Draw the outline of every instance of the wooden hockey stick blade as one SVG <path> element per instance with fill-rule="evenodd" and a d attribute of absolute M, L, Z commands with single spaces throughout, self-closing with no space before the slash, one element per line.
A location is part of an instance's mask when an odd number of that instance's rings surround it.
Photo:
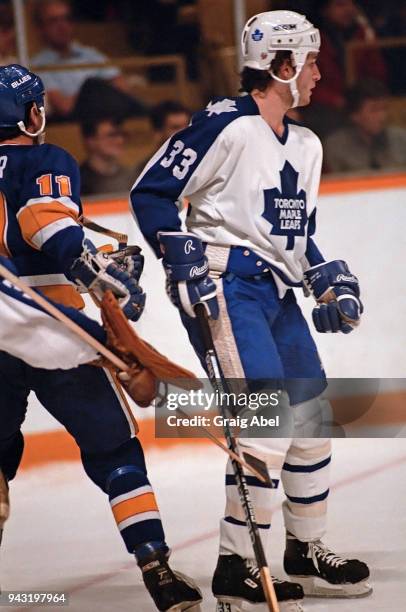
<path fill-rule="evenodd" d="M 239 455 L 231 450 L 213 435 L 207 428 L 200 424 L 197 428 L 204 432 L 207 437 L 222 450 L 232 459 L 236 461 L 243 467 L 262 482 L 267 483 L 266 479 L 264 477 L 256 468 L 252 466 Z M 187 418 L 191 416 L 181 409 L 177 407 L 176 412 Z"/>
<path fill-rule="evenodd" d="M 243 456 L 246 463 L 250 466 L 251 470 L 255 471 L 261 476 L 261 480 L 270 486 L 270 488 L 274 488 L 273 483 L 269 475 L 268 469 L 265 462 L 258 458 L 246 452 L 242 452 Z"/>
<path fill-rule="evenodd" d="M 332 289 L 325 294 L 319 302 L 320 303 L 328 304 L 328 303 L 333 301 L 337 301 L 337 298 Z M 355 320 L 345 316 L 346 315 L 341 315 L 343 321 L 351 325 L 357 327 L 360 323 L 360 319 Z"/>
<path fill-rule="evenodd" d="M 111 351 L 59 310 L 42 296 L 29 287 L 28 285 L 4 266 L 0 263 L 0 276 L 9 281 L 19 289 L 53 317 L 58 320 L 79 337 L 103 356 L 114 365 L 122 371 L 127 371 L 130 369 L 125 362 L 118 357 Z"/>
<path fill-rule="evenodd" d="M 126 247 L 128 243 L 128 235 L 118 232 L 109 229 L 102 226 L 88 218 L 82 215 L 78 220 L 81 225 L 86 228 L 92 231 L 106 235 L 115 239 L 119 243 L 120 247 Z"/>
<path fill-rule="evenodd" d="M 266 599 L 270 612 L 280 612 L 280 610 L 272 580 L 272 578 L 268 567 L 261 567 L 260 570 L 261 581 L 265 595 Z"/>
<path fill-rule="evenodd" d="M 0 471 L 0 530 L 2 530 L 5 523 L 9 516 L 9 500 L 7 483 L 1 470 Z"/>

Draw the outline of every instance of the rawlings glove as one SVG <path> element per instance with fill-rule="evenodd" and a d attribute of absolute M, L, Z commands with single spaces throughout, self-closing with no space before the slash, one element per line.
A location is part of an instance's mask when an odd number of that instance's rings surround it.
<path fill-rule="evenodd" d="M 216 296 L 216 284 L 208 277 L 209 270 L 207 258 L 204 254 L 203 247 L 200 239 L 191 233 L 177 232 L 159 232 L 158 236 L 163 254 L 163 263 L 167 279 L 166 287 L 168 295 L 174 305 L 191 317 L 195 317 L 194 308 L 195 304 L 202 303 L 205 307 L 210 318 L 217 319 L 219 314 L 219 308 Z"/>
<path fill-rule="evenodd" d="M 364 309 L 360 298 L 360 291 L 357 277 L 352 274 L 344 261 L 336 260 L 320 264 L 311 268 L 304 273 L 304 285 L 306 290 L 314 296 L 318 304 L 313 310 L 312 316 L 316 329 L 322 333 L 335 332 L 349 333 L 359 324 L 361 315 Z"/>
<path fill-rule="evenodd" d="M 96 297 L 101 300 L 106 290 L 111 290 L 117 298 L 125 316 L 132 321 L 138 320 L 144 309 L 146 296 L 136 279 L 134 278 L 107 254 L 98 251 L 90 240 L 85 239 L 83 245 L 83 251 L 80 257 L 75 260 L 70 270 L 70 275 L 78 285 L 83 289 L 93 292 Z"/>

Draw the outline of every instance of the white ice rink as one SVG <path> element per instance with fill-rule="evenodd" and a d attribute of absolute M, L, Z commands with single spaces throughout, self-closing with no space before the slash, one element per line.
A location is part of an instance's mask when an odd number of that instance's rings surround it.
<path fill-rule="evenodd" d="M 152 612 L 154 608 L 143 586 L 136 564 L 125 551 L 103 494 L 88 480 L 79 464 L 65 464 L 20 473 L 11 488 L 12 516 L 6 527 L 1 555 L 1 577 L 3 590 L 46 590 L 67 592 L 70 598 L 68 612 Z M 370 598 L 356 600 L 306 600 L 305 610 L 321 612 L 405 612 L 406 605 L 406 441 L 402 439 L 365 440 L 336 440 L 329 511 L 329 528 L 326 542 L 334 549 L 365 560 L 371 567 L 374 592 Z M 210 591 L 211 576 L 217 557 L 217 527 L 224 503 L 223 477 L 225 460 L 221 451 L 210 445 L 181 450 L 155 451 L 148 454 L 150 477 L 155 487 L 167 533 L 167 540 L 173 548 L 172 565 L 194 577 L 204 591 L 203 612 L 215 611 L 215 603 Z M 282 576 L 283 529 L 280 508 L 280 495 L 273 523 L 273 535 L 269 556 L 273 573 Z M 35 609 L 25 606 L 12 610 Z"/>

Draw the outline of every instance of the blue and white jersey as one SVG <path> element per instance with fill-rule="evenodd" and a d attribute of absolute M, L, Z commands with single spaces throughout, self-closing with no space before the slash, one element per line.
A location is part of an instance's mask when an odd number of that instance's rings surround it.
<path fill-rule="evenodd" d="M 80 194 L 80 175 L 77 163 L 67 151 L 54 145 L 42 145 L 0 144 L 0 255 L 11 258 L 20 276 L 32 287 L 38 287 L 47 296 L 62 304 L 83 309 L 84 303 L 75 285 L 67 277 L 71 264 L 82 253 L 84 233 L 78 219 L 82 213 Z"/>
<path fill-rule="evenodd" d="M 4 351 L 24 361 L 33 367 L 51 369 L 70 369 L 97 359 L 99 355 L 95 350 L 58 320 L 54 318 L 27 296 L 6 281 L 0 279 L 0 308 L 1 312 L 0 329 L 0 351 Z M 100 342 L 106 343 L 106 336 L 104 329 L 95 321 L 89 318 L 74 308 L 65 307 L 53 302 L 54 306 L 71 319 L 87 332 Z"/>
<path fill-rule="evenodd" d="M 160 257 L 157 231 L 179 231 L 180 227 L 177 202 L 185 198 L 190 202 L 186 227 L 205 243 L 224 247 L 239 246 L 252 252 L 266 262 L 275 275 L 281 297 L 288 287 L 301 285 L 303 269 L 324 261 L 310 237 L 315 231 L 315 215 L 322 161 L 322 148 L 319 139 L 311 130 L 286 119 L 284 135 L 280 138 L 263 119 L 253 97 L 246 97 L 225 98 L 209 103 L 206 109 L 196 114 L 188 127 L 176 134 L 164 144 L 146 166 L 131 191 L 131 202 L 134 213 L 143 234 Z"/>

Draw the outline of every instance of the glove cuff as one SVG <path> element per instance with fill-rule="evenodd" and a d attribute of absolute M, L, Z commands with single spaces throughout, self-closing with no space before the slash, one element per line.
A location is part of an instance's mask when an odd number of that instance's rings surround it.
<path fill-rule="evenodd" d="M 200 280 L 208 275 L 209 269 L 207 257 L 204 254 L 203 246 L 200 238 L 191 233 L 181 232 L 159 232 L 158 236 L 161 246 L 161 250 L 163 254 L 163 265 L 168 278 L 172 281 L 185 281 Z"/>

